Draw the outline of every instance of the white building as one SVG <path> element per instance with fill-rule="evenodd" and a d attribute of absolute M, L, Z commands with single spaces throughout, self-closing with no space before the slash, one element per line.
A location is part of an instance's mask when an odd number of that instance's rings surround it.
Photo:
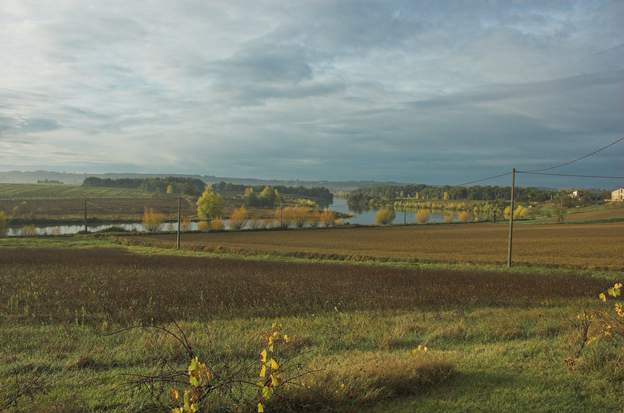
<path fill-rule="evenodd" d="M 613 191 L 612 190 L 611 197 L 611 201 L 617 201 L 621 202 L 624 201 L 624 188 L 620 188 Z"/>

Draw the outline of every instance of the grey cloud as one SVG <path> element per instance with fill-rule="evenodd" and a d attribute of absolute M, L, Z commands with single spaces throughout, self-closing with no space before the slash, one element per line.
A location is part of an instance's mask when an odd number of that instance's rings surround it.
<path fill-rule="evenodd" d="M 26 169 L 44 165 L 78 167 L 88 170 L 156 170 L 272 177 L 394 179 L 436 183 L 453 182 L 468 175 L 488 174 L 511 165 L 543 165 L 563 160 L 615 139 L 624 129 L 622 84 L 624 80 L 624 7 L 621 2 L 599 1 L 458 2 L 425 0 L 277 2 L 272 0 L 219 2 L 196 1 L 135 3 L 117 0 L 88 7 L 83 2 L 39 3 L 24 0 L 17 8 L 9 1 L 0 4 L 0 34 L 7 59 L 0 69 L 0 164 Z M 621 164 L 622 149 L 615 148 L 598 163 L 588 161 L 586 167 L 609 171 Z"/>

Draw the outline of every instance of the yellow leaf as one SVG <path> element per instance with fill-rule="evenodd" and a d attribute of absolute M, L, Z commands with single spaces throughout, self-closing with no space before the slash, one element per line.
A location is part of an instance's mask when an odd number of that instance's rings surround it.
<path fill-rule="evenodd" d="M 170 396 L 173 401 L 175 401 L 179 400 L 180 395 L 178 390 L 176 388 L 172 388 L 170 391 Z"/>
<path fill-rule="evenodd" d="M 600 300 L 604 302 L 606 302 L 607 301 L 606 296 L 604 293 L 600 293 L 599 296 Z"/>
<path fill-rule="evenodd" d="M 278 386 L 279 382 L 278 378 L 274 375 L 271 375 L 271 386 L 274 387 Z"/>
<path fill-rule="evenodd" d="M 259 377 L 263 378 L 266 377 L 266 366 L 263 365 L 261 368 L 259 375 Z"/>
<path fill-rule="evenodd" d="M 264 407 L 262 403 L 260 401 L 258 404 L 258 410 L 257 408 L 258 413 L 264 413 Z"/>
<path fill-rule="evenodd" d="M 272 358 L 270 361 L 270 368 L 273 370 L 277 370 L 279 369 L 279 365 L 277 361 L 276 360 Z"/>
<path fill-rule="evenodd" d="M 264 348 L 260 354 L 260 359 L 262 363 L 266 363 L 267 359 L 267 350 L 265 349 Z"/>

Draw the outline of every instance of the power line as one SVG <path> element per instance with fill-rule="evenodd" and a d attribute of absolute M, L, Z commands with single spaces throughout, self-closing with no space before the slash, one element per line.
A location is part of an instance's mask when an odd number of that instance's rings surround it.
<path fill-rule="evenodd" d="M 549 167 L 541 169 L 537 169 L 526 171 L 524 172 L 542 172 L 554 169 L 572 164 L 579 161 L 590 157 L 602 151 L 623 141 L 624 141 L 624 137 L 622 137 L 592 152 L 575 159 L 568 161 Z"/>
<path fill-rule="evenodd" d="M 586 159 L 598 153 L 623 141 L 624 141 L 624 137 L 620 137 L 614 141 L 592 152 L 575 159 L 558 164 L 547 168 L 522 171 L 518 171 L 516 172 L 525 174 L 532 173 L 537 174 L 546 171 L 569 165 L 584 159 Z M 469 185 L 493 179 L 509 175 L 511 175 L 511 172 L 507 172 L 478 179 L 466 182 L 456 185 L 457 186 L 462 186 Z M 610 179 L 622 179 L 622 177 L 593 176 L 587 175 L 558 174 L 541 174 L 544 175 L 563 176 L 574 177 L 599 178 Z"/>
<path fill-rule="evenodd" d="M 549 173 L 540 172 L 526 171 L 522 171 L 520 170 L 515 172 L 522 174 L 539 175 L 557 176 L 570 177 L 590 178 L 605 179 L 624 179 L 624 176 L 614 176 L 592 175 L 587 175 L 571 174 Z"/>
<path fill-rule="evenodd" d="M 466 182 L 460 184 L 454 185 L 457 186 L 462 186 L 469 185 L 489 180 L 509 175 L 511 175 L 511 172 L 505 172 L 507 173 L 503 173 L 475 180 Z"/>

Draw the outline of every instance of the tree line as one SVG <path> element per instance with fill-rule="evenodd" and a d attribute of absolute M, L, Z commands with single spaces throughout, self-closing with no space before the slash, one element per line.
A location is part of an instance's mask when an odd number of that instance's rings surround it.
<path fill-rule="evenodd" d="M 206 185 L 201 179 L 181 177 L 168 177 L 162 178 L 158 177 L 152 178 L 122 178 L 118 179 L 91 177 L 87 177 L 83 182 L 82 186 L 136 189 L 148 192 L 161 193 L 169 193 L 198 196 L 202 193 Z"/>
<path fill-rule="evenodd" d="M 243 194 L 246 206 L 271 207 L 275 207 L 279 196 L 311 198 L 321 207 L 328 207 L 333 201 L 333 195 L 330 190 L 324 187 L 282 186 L 283 185 L 271 186 L 250 186 L 223 182 L 212 184 L 214 191 L 222 195 L 231 194 Z"/>
<path fill-rule="evenodd" d="M 388 185 L 358 189 L 349 193 L 347 197 L 349 208 L 355 211 L 362 211 L 394 203 L 397 199 L 410 198 L 416 201 L 440 200 L 447 201 L 453 200 L 470 201 L 500 201 L 509 200 L 511 195 L 511 186 L 472 186 L 468 187 L 458 186 L 432 186 L 423 184 L 409 185 Z M 534 187 L 516 187 L 516 197 L 518 201 L 530 203 L 535 202 L 543 202 L 561 199 L 568 205 L 573 204 L 583 205 L 600 201 L 607 197 L 606 192 L 601 190 L 585 190 L 580 198 L 576 199 L 570 198 L 570 190 L 562 190 Z"/>

